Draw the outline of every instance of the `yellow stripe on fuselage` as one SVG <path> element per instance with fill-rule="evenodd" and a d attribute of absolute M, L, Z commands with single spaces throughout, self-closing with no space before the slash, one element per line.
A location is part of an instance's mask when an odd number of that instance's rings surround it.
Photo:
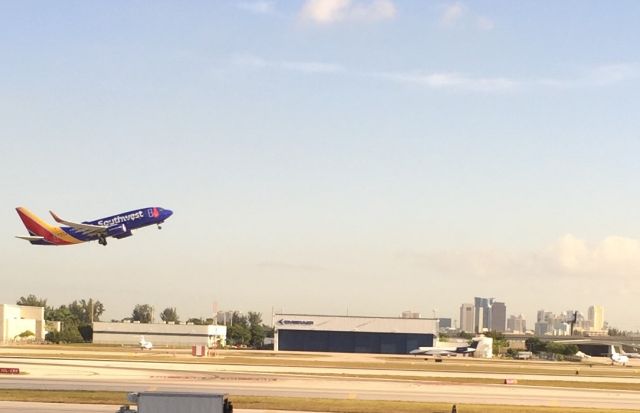
<path fill-rule="evenodd" d="M 51 233 L 56 237 L 62 240 L 71 244 L 75 244 L 83 242 L 85 242 L 70 235 L 61 228 L 59 227 L 51 227 Z"/>

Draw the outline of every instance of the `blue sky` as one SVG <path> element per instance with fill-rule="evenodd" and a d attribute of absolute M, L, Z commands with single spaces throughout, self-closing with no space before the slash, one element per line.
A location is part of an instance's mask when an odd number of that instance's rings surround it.
<path fill-rule="evenodd" d="M 215 301 L 220 309 L 258 310 L 267 315 L 274 308 L 292 312 L 396 315 L 407 309 L 457 318 L 459 305 L 478 295 L 506 300 L 508 314 L 523 314 L 532 322 L 537 309 L 559 312 L 601 303 L 611 325 L 640 330 L 638 319 L 627 311 L 640 291 L 640 195 L 636 181 L 639 174 L 640 124 L 637 114 L 640 99 L 639 4 L 635 2 L 428 2 L 389 0 L 314 0 L 310 1 L 143 2 L 3 2 L 0 6 L 0 114 L 0 149 L 4 239 L 0 239 L 7 283 L 0 293 L 2 303 L 33 292 L 56 305 L 91 296 L 104 302 L 108 318 L 126 317 L 136 303 L 150 303 L 159 309 L 174 305 L 183 319 L 209 314 Z M 176 211 L 161 233 L 149 228 L 103 248 L 95 243 L 63 248 L 35 248 L 11 236 L 25 232 L 13 208 L 24 205 L 47 220 L 49 208 L 70 220 L 92 219 L 140 207 L 159 205 Z"/>

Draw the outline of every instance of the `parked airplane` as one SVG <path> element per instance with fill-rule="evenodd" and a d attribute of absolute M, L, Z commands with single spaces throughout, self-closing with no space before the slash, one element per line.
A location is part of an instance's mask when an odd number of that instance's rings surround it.
<path fill-rule="evenodd" d="M 148 349 L 146 350 L 150 350 L 153 348 L 153 344 L 149 341 L 145 340 L 144 336 L 141 336 L 139 342 L 140 348 L 143 350 Z"/>
<path fill-rule="evenodd" d="M 26 240 L 35 245 L 67 245 L 96 240 L 102 245 L 107 245 L 106 237 L 124 238 L 132 235 L 132 230 L 151 225 L 157 225 L 161 229 L 160 225 L 174 213 L 170 210 L 157 207 L 143 208 L 100 219 L 78 223 L 64 220 L 51 211 L 50 213 L 55 221 L 68 226 L 61 227 L 49 225 L 26 208 L 18 206 L 17 212 L 29 232 L 30 236 L 15 236 L 18 238 Z"/>
<path fill-rule="evenodd" d="M 449 347 L 445 348 L 435 347 L 419 347 L 416 349 L 410 351 L 410 354 L 415 355 L 438 356 L 436 357 L 446 356 L 450 356 L 460 354 L 470 354 L 475 352 L 477 349 L 469 346 L 463 346 L 459 347 Z"/>
<path fill-rule="evenodd" d="M 626 355 L 621 354 L 616 351 L 615 346 L 611 345 L 610 348 L 610 358 L 612 361 L 612 366 L 616 363 L 618 363 L 622 365 L 622 366 L 626 366 L 629 362 L 629 357 Z"/>

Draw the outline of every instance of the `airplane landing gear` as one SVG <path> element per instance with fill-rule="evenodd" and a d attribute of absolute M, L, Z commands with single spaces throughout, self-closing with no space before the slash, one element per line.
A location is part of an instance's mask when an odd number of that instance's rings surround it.
<path fill-rule="evenodd" d="M 162 228 L 163 227 L 159 224 L 157 224 L 158 230 L 161 230 Z"/>
<path fill-rule="evenodd" d="M 106 237 L 104 235 L 100 235 L 98 238 L 98 241 L 100 245 L 106 246 L 107 244 Z"/>

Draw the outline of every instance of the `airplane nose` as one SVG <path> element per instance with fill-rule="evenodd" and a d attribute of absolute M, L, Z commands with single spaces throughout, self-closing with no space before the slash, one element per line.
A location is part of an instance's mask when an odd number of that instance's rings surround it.
<path fill-rule="evenodd" d="M 166 209 L 163 211 L 165 215 L 165 218 L 169 218 L 173 213 L 173 211 L 171 210 Z"/>

